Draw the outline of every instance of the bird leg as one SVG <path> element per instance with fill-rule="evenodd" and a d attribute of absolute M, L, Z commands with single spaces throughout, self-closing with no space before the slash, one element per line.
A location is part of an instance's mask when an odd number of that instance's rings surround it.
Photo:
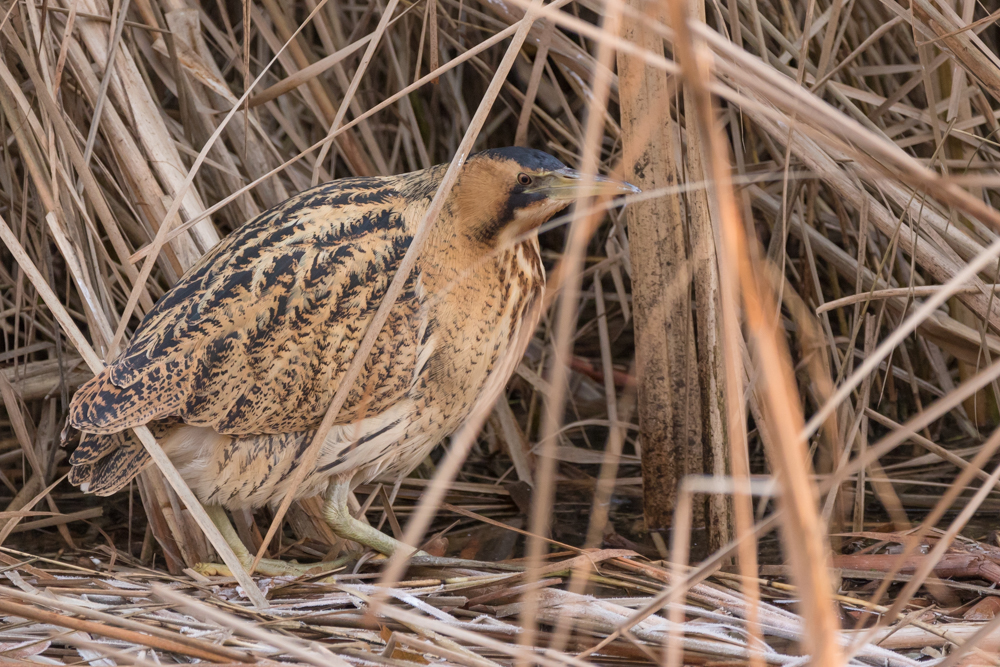
<path fill-rule="evenodd" d="M 339 537 L 356 542 L 388 556 L 393 555 L 397 550 L 406 555 L 425 555 L 413 547 L 397 540 L 352 515 L 347 502 L 350 496 L 352 473 L 332 478 L 327 489 L 323 510 L 324 516 L 331 528 Z"/>
<path fill-rule="evenodd" d="M 349 560 L 345 558 L 332 561 L 309 564 L 262 558 L 254 572 L 266 576 L 298 576 L 326 572 L 343 566 Z M 223 507 L 216 505 L 207 505 L 203 508 L 218 528 L 244 568 L 249 571 L 255 556 L 249 552 L 233 527 Z M 194 569 L 204 575 L 233 576 L 227 565 L 211 563 L 198 563 Z"/>

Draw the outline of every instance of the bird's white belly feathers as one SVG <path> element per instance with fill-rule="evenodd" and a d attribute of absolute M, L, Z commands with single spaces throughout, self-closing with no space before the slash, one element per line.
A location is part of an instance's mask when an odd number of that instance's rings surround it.
<path fill-rule="evenodd" d="M 196 496 L 204 503 L 222 505 L 228 508 L 255 508 L 283 498 L 289 491 L 296 467 L 312 440 L 314 432 L 238 437 L 218 434 L 211 428 L 179 425 L 162 441 L 164 449 Z M 384 474 L 407 474 L 443 439 L 445 434 L 421 428 L 412 420 L 415 413 L 413 402 L 404 399 L 382 414 L 351 424 L 334 426 L 327 437 L 315 466 L 306 476 L 295 494 L 296 499 L 322 493 L 331 476 L 353 473 L 353 484 L 364 483 Z"/>

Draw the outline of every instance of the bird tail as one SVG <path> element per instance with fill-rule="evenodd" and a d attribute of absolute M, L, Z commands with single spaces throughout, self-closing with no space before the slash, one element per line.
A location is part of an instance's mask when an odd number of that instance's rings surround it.
<path fill-rule="evenodd" d="M 80 486 L 82 491 L 100 496 L 108 496 L 122 489 L 144 469 L 151 460 L 148 454 L 130 430 L 109 434 L 79 433 L 79 442 L 69 461 L 71 468 L 69 476 L 70 483 Z M 68 438 L 71 427 L 67 426 L 63 434 L 64 447 L 72 437 Z"/>

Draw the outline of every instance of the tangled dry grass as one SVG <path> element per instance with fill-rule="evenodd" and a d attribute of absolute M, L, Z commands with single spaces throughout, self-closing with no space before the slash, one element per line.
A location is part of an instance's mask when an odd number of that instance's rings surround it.
<path fill-rule="evenodd" d="M 2 660 L 102 665 L 180 662 L 403 665 L 612 664 L 997 664 L 1000 651 L 1000 544 L 996 530 L 1000 397 L 999 213 L 1000 13 L 974 0 L 726 0 L 710 1 L 532 0 L 330 1 L 4 0 L 0 2 L 0 320 L 4 333 L 0 390 L 7 415 L 0 425 L 0 573 L 0 656 Z M 544 149 L 570 164 L 633 179 L 645 188 L 625 210 L 601 205 L 572 212 L 543 233 L 552 304 L 507 392 L 482 429 L 465 429 L 406 481 L 358 489 L 359 513 L 400 535 L 406 530 L 440 558 L 389 567 L 363 557 L 352 569 L 294 580 L 203 577 L 189 568 L 214 556 L 204 516 L 166 464 L 148 471 L 130 491 L 100 504 L 67 484 L 59 431 L 71 393 L 120 348 L 143 313 L 218 239 L 253 216 L 319 180 L 417 170 L 483 148 L 517 143 Z M 270 512 L 233 516 L 243 541 L 276 557 L 319 560 L 343 548 L 319 517 L 317 501 L 295 502 L 279 523 Z"/>

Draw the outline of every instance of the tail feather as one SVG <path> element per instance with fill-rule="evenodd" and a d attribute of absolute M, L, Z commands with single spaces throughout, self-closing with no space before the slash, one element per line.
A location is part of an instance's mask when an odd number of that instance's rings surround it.
<path fill-rule="evenodd" d="M 88 491 L 93 472 L 93 465 L 89 464 L 84 464 L 80 465 L 75 465 L 71 467 L 68 479 L 70 483 L 76 486 L 80 486 L 85 493 Z"/>
<path fill-rule="evenodd" d="M 151 462 L 151 458 L 141 445 L 137 443 L 133 446 L 119 447 L 110 455 L 102 459 L 93 465 L 93 469 L 88 487 L 88 491 L 99 496 L 109 496 L 122 489 L 134 478 Z"/>
<path fill-rule="evenodd" d="M 102 434 L 83 432 L 78 433 L 79 442 L 69 458 L 70 468 L 69 482 L 80 487 L 84 492 L 104 496 L 110 495 L 123 488 L 142 471 L 152 460 L 130 429 L 114 433 Z M 169 428 L 169 424 L 154 423 L 149 425 L 156 436 L 160 436 Z M 63 433 L 63 445 L 69 444 L 75 437 L 72 426 L 68 424 Z"/>
<path fill-rule="evenodd" d="M 81 433 L 79 443 L 69 459 L 69 463 L 73 466 L 92 464 L 104 458 L 121 447 L 128 447 L 131 443 L 131 431 L 118 431 L 120 432 L 105 435 L 89 433 Z"/>

